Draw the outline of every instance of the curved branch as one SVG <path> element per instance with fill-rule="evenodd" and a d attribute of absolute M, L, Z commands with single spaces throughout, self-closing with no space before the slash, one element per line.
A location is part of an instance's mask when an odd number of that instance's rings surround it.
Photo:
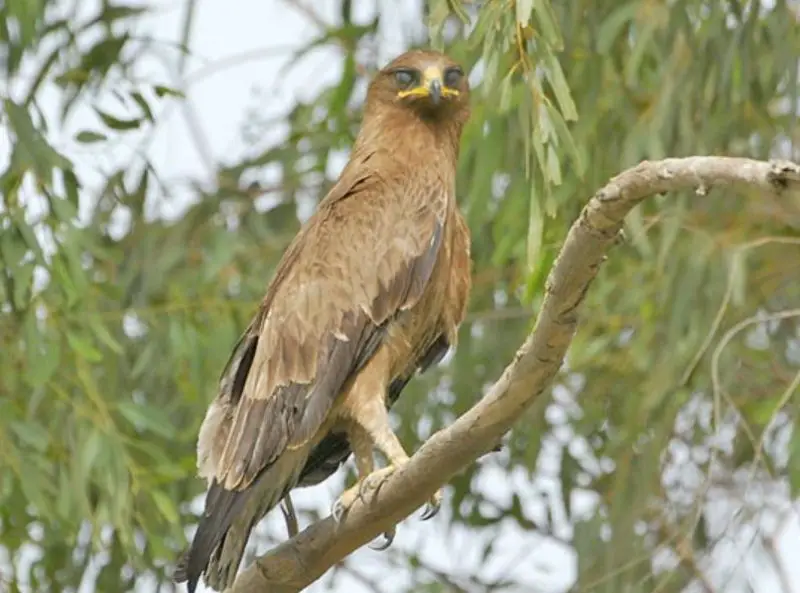
<path fill-rule="evenodd" d="M 400 468 L 387 480 L 368 504 L 356 502 L 338 527 L 330 517 L 314 524 L 261 557 L 240 575 L 232 589 L 232 593 L 285 593 L 299 591 L 322 576 L 329 568 L 409 515 L 460 470 L 493 448 L 521 415 L 549 385 L 560 368 L 577 326 L 579 308 L 609 248 L 616 242 L 626 214 L 646 197 L 671 191 L 694 189 L 698 195 L 705 195 L 711 187 L 750 188 L 774 194 L 800 193 L 800 165 L 784 161 L 771 163 L 741 158 L 713 157 L 691 157 L 653 162 L 646 161 L 618 175 L 595 194 L 571 228 L 547 281 L 545 298 L 534 329 L 497 382 L 477 404 L 448 427 L 436 433 Z"/>

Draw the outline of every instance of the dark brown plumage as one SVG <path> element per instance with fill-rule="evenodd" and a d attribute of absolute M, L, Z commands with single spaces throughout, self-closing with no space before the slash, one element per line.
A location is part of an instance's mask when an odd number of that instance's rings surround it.
<path fill-rule="evenodd" d="M 232 584 L 251 530 L 294 486 L 314 484 L 329 476 L 353 451 L 360 481 L 374 471 L 373 448 L 380 450 L 392 465 L 374 476 L 384 476 L 409 458 L 389 426 L 388 409 L 415 372 L 436 362 L 456 341 L 457 329 L 464 317 L 470 286 L 469 232 L 455 202 L 455 175 L 461 132 L 469 114 L 469 87 L 462 70 L 442 53 L 415 50 L 402 55 L 377 74 L 369 87 L 362 126 L 348 163 L 334 187 L 285 252 L 257 314 L 235 348 L 221 378 L 218 396 L 211 404 L 198 437 L 198 474 L 210 481 L 205 510 L 190 547 L 175 570 L 175 581 L 186 581 L 192 593 L 202 573 L 209 586 L 221 591 Z M 357 496 L 358 485 L 344 492 L 333 508 L 339 518 Z M 439 493 L 431 503 L 438 509 Z"/>

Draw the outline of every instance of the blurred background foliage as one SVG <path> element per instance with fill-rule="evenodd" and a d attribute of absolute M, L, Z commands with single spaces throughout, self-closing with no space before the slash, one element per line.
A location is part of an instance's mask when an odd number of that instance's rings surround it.
<path fill-rule="evenodd" d="M 168 49 L 178 76 L 172 80 L 141 73 L 140 60 L 164 49 L 138 26 L 152 6 L 103 0 L 87 18 L 76 0 L 6 0 L 0 4 L 0 171 L 0 589 L 11 591 L 171 591 L 168 574 L 196 511 L 203 484 L 194 477 L 194 440 L 223 363 L 258 302 L 284 247 L 337 174 L 357 130 L 366 80 L 379 64 L 374 50 L 394 14 L 379 2 L 372 19 L 354 19 L 353 0 L 336 0 L 335 21 L 320 18 L 311 2 L 275 2 L 277 10 L 301 10 L 318 30 L 313 44 L 298 49 L 287 68 L 300 69 L 309 52 L 333 47 L 342 64 L 340 81 L 293 105 L 277 120 L 263 118 L 257 105 L 241 115 L 246 154 L 208 163 L 214 182 L 190 181 L 190 202 L 146 152 L 160 122 L 171 109 L 189 109 L 185 66 L 197 4 L 187 0 L 182 41 Z M 579 331 L 557 385 L 520 419 L 503 452 L 485 458 L 452 481 L 439 530 L 444 541 L 456 532 L 480 549 L 476 563 L 445 569 L 403 542 L 370 561 L 403 576 L 405 591 L 551 590 L 531 554 L 543 540 L 576 552 L 547 570 L 566 573 L 573 591 L 756 591 L 763 570 L 785 588 L 790 580 L 775 541 L 789 523 L 800 480 L 800 436 L 794 428 L 800 372 L 800 202 L 712 191 L 653 199 L 628 217 L 628 242 L 614 250 L 588 295 Z M 468 67 L 475 88 L 472 120 L 464 135 L 459 175 L 459 196 L 473 233 L 474 291 L 458 350 L 447 362 L 410 385 L 396 409 L 402 439 L 411 449 L 469 407 L 501 372 L 532 325 L 547 273 L 569 226 L 589 197 L 614 174 L 644 159 L 709 153 L 800 160 L 798 73 L 800 66 L 800 9 L 796 2 L 649 0 L 590 2 L 433 0 L 409 3 L 410 18 L 426 24 L 406 44 L 441 46 Z M 83 173 L 79 161 L 114 150 L 121 142 L 133 147 L 124 163 Z M 333 572 L 349 571 L 366 590 L 389 590 L 386 577 L 372 582 L 352 560 Z M 304 522 L 331 503 L 324 499 L 300 508 Z M 277 522 L 266 532 L 267 543 L 286 536 Z M 265 132 L 277 126 L 286 134 L 265 146 Z M 497 543 L 516 528 L 513 553 Z M 72 133 L 76 111 L 91 123 Z"/>

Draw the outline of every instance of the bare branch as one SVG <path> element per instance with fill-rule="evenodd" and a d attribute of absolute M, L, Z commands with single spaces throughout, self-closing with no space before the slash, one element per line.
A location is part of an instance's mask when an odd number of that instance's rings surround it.
<path fill-rule="evenodd" d="M 434 434 L 407 463 L 395 472 L 368 503 L 356 502 L 339 526 L 329 517 L 316 523 L 261 557 L 241 574 L 232 589 L 233 593 L 285 593 L 299 591 L 313 582 L 348 555 L 412 513 L 452 476 L 493 448 L 521 415 L 549 385 L 560 368 L 577 326 L 579 308 L 607 252 L 617 239 L 627 213 L 646 197 L 667 192 L 694 189 L 701 197 L 714 187 L 754 189 L 782 196 L 790 192 L 800 194 L 800 166 L 790 162 L 764 162 L 741 158 L 709 157 L 691 157 L 653 162 L 645 161 L 615 177 L 593 197 L 572 226 L 548 279 L 545 298 L 534 329 L 497 382 L 479 402 L 449 427 Z"/>

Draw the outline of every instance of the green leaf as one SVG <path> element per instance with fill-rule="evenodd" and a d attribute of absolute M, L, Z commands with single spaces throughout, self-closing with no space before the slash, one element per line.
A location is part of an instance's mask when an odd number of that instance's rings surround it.
<path fill-rule="evenodd" d="M 26 245 L 20 233 L 8 232 L 0 233 L 0 255 L 4 261 L 5 265 L 11 267 L 17 267 L 25 256 L 27 250 Z"/>
<path fill-rule="evenodd" d="M 55 258 L 50 267 L 53 283 L 64 296 L 67 302 L 67 306 L 73 306 L 79 300 L 80 296 L 74 281 L 70 276 L 66 261 L 62 256 Z"/>
<path fill-rule="evenodd" d="M 87 482 L 104 447 L 105 440 L 102 434 L 97 429 L 89 428 L 89 436 L 84 440 L 80 449 L 78 472 L 79 483 L 85 483 Z"/>
<path fill-rule="evenodd" d="M 643 258 L 650 260 L 654 254 L 654 250 L 649 238 L 647 237 L 646 226 L 642 215 L 642 211 L 640 207 L 635 207 L 625 219 L 625 227 L 631 244 L 639 251 Z"/>
<path fill-rule="evenodd" d="M 554 185 L 560 185 L 562 182 L 561 170 L 558 156 L 555 149 L 552 145 L 547 145 L 547 180 Z"/>
<path fill-rule="evenodd" d="M 340 82 L 333 90 L 329 103 L 329 109 L 331 113 L 337 114 L 341 114 L 342 118 L 346 118 L 345 108 L 351 98 L 353 90 L 357 81 L 357 77 L 355 57 L 353 53 L 348 53 L 345 58 L 344 63 L 344 67 Z"/>
<path fill-rule="evenodd" d="M 141 110 L 144 116 L 151 122 L 155 122 L 155 118 L 153 113 L 149 105 L 142 94 L 139 92 L 134 92 L 130 95 L 137 104 Z"/>
<path fill-rule="evenodd" d="M 83 357 L 86 361 L 91 363 L 100 362 L 102 359 L 102 355 L 93 345 L 89 340 L 73 331 L 69 331 L 67 334 L 67 341 L 72 349 Z"/>
<path fill-rule="evenodd" d="M 111 24 L 115 21 L 143 15 L 147 13 L 149 9 L 148 5 L 142 6 L 135 6 L 111 4 L 104 3 L 102 12 L 97 18 L 90 23 L 93 24 L 100 22 Z"/>
<path fill-rule="evenodd" d="M 542 244 L 544 224 L 544 214 L 538 197 L 535 188 L 535 184 L 531 184 L 531 194 L 529 202 L 529 218 L 527 238 L 527 266 L 529 271 L 533 270 L 539 263 L 540 259 Z"/>
<path fill-rule="evenodd" d="M 77 205 L 70 200 L 65 198 L 60 198 L 46 191 L 49 204 L 54 215 L 59 221 L 67 223 L 72 223 L 78 215 Z"/>
<path fill-rule="evenodd" d="M 527 25 L 529 23 L 533 10 L 534 0 L 516 0 L 516 19 L 517 23 L 523 26 Z"/>
<path fill-rule="evenodd" d="M 11 100 L 7 99 L 2 103 L 17 141 L 13 147 L 12 158 L 12 167 L 20 173 L 30 170 L 35 171 L 40 180 L 49 179 L 53 168 L 71 169 L 71 162 L 51 147 L 35 127 L 27 109 Z"/>
<path fill-rule="evenodd" d="M 641 28 L 637 33 L 636 41 L 624 68 L 625 83 L 635 88 L 644 64 L 647 53 L 652 50 L 652 41 L 658 25 L 653 21 L 648 21 L 643 23 Z"/>
<path fill-rule="evenodd" d="M 743 306 L 746 300 L 747 284 L 747 273 L 746 258 L 747 252 L 743 250 L 736 250 L 729 259 L 729 279 L 732 288 L 731 297 L 731 303 L 736 306 Z"/>
<path fill-rule="evenodd" d="M 43 253 L 39 241 L 36 236 L 32 227 L 26 222 L 24 216 L 19 211 L 11 215 L 14 225 L 14 226 L 22 238 L 29 249 L 34 253 L 37 262 L 43 263 L 44 259 Z"/>
<path fill-rule="evenodd" d="M 39 453 L 43 453 L 47 450 L 50 440 L 49 432 L 40 424 L 34 421 L 21 421 L 17 420 L 9 423 L 10 430 L 16 435 L 20 442 L 32 448 Z"/>
<path fill-rule="evenodd" d="M 82 55 L 80 65 L 78 69 L 90 75 L 98 75 L 103 78 L 113 66 L 119 64 L 122 50 L 130 38 L 130 34 L 126 32 L 119 36 L 103 36 L 91 47 Z"/>
<path fill-rule="evenodd" d="M 68 471 L 62 467 L 58 472 L 58 495 L 56 498 L 56 510 L 60 518 L 70 521 L 78 520 L 79 518 L 74 511 L 75 507 L 74 502 L 76 495 L 70 483 Z"/>
<path fill-rule="evenodd" d="M 124 354 L 124 350 L 120 344 L 114 338 L 97 315 L 91 315 L 89 318 L 89 324 L 98 340 L 110 348 L 115 353 L 119 355 Z"/>
<path fill-rule="evenodd" d="M 575 164 L 578 176 L 582 177 L 586 169 L 585 162 L 580 153 L 572 135 L 568 128 L 564 119 L 561 115 L 555 108 L 550 101 L 545 101 L 545 108 L 559 143 L 565 147 L 567 153 L 573 160 Z"/>
<path fill-rule="evenodd" d="M 156 342 L 148 341 L 144 348 L 139 355 L 131 371 L 131 377 L 135 379 L 140 377 L 149 367 L 156 355 Z"/>
<path fill-rule="evenodd" d="M 117 405 L 120 412 L 138 431 L 145 430 L 153 432 L 168 439 L 173 438 L 175 433 L 174 428 L 164 416 L 163 412 L 144 405 L 140 405 L 131 401 L 122 401 Z"/>
<path fill-rule="evenodd" d="M 552 49 L 560 52 L 563 48 L 563 40 L 557 17 L 552 7 L 550 0 L 534 0 L 533 5 L 537 18 L 541 25 L 540 29 L 543 36 Z"/>
<path fill-rule="evenodd" d="M 20 264 L 12 270 L 13 280 L 13 300 L 16 310 L 24 310 L 30 303 L 30 299 L 32 291 L 33 275 L 35 267 L 34 263 L 29 262 Z"/>
<path fill-rule="evenodd" d="M 7 0 L 7 7 L 9 16 L 13 17 L 18 28 L 20 41 L 24 47 L 32 45 L 35 37 L 37 23 L 43 15 L 44 4 L 42 0 Z"/>
<path fill-rule="evenodd" d="M 159 98 L 168 97 L 185 98 L 185 95 L 182 91 L 165 86 L 161 85 L 154 85 L 153 90 Z"/>
<path fill-rule="evenodd" d="M 85 130 L 80 132 L 76 135 L 76 141 L 87 144 L 99 142 L 107 140 L 107 136 L 99 132 L 89 130 Z"/>
<path fill-rule="evenodd" d="M 613 11 L 610 15 L 603 20 L 599 27 L 596 44 L 597 52 L 602 55 L 607 55 L 609 54 L 613 44 L 622 33 L 622 29 L 627 23 L 635 18 L 637 11 L 641 5 L 639 1 L 634 1 L 624 5 L 620 6 Z"/>
<path fill-rule="evenodd" d="M 77 209 L 79 205 L 79 192 L 81 185 L 75 173 L 71 170 L 64 170 L 63 173 L 64 182 L 66 197 L 70 204 Z"/>
<path fill-rule="evenodd" d="M 232 261 L 241 250 L 241 243 L 238 238 L 236 233 L 224 232 L 217 235 L 215 242 L 210 248 L 210 253 L 206 259 L 206 264 L 203 277 L 206 282 L 211 280 L 218 275 L 221 269 Z"/>
<path fill-rule="evenodd" d="M 60 344 L 58 338 L 54 338 L 43 331 L 38 326 L 35 310 L 29 310 L 25 320 L 25 343 L 27 355 L 24 374 L 26 382 L 34 388 L 42 387 L 50 380 L 59 366 L 60 358 Z"/>
<path fill-rule="evenodd" d="M 41 514 L 45 519 L 51 519 L 54 515 L 52 502 L 53 498 L 53 485 L 49 476 L 46 476 L 40 469 L 30 466 L 18 474 L 18 476 L 23 493 L 28 502 L 33 505 L 37 513 Z"/>
<path fill-rule="evenodd" d="M 169 523 L 176 524 L 180 522 L 179 514 L 176 506 L 172 500 L 163 492 L 159 490 L 153 490 L 151 493 L 154 503 L 163 516 Z"/>
<path fill-rule="evenodd" d="M 575 104 L 569 87 L 560 64 L 556 56 L 552 54 L 548 54 L 543 61 L 545 75 L 553 90 L 561 111 L 565 120 L 570 121 L 577 120 L 578 116 L 577 109 Z"/>
<path fill-rule="evenodd" d="M 120 131 L 128 131 L 138 129 L 144 121 L 144 118 L 122 119 L 112 115 L 96 107 L 95 106 L 95 111 L 106 126 L 112 129 Z"/>

